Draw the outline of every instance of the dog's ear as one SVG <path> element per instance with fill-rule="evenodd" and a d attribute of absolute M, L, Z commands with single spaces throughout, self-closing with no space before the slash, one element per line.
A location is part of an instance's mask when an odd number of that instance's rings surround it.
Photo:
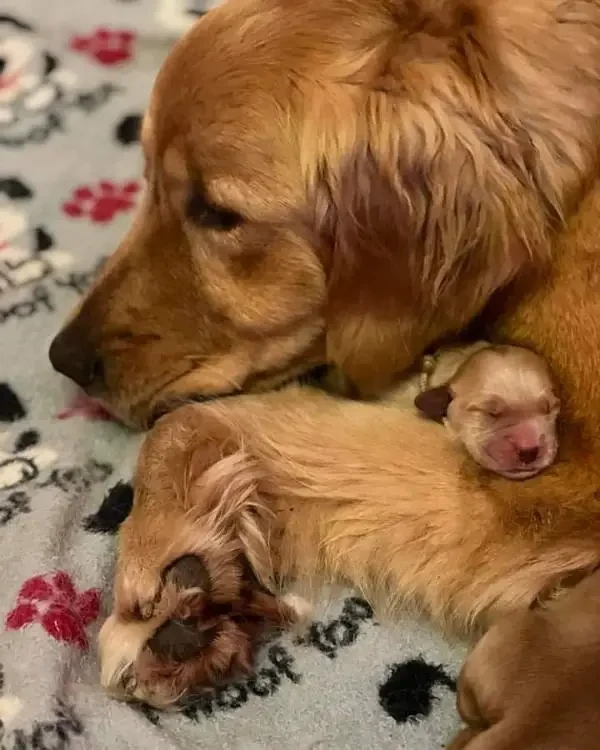
<path fill-rule="evenodd" d="M 434 341 L 459 332 L 478 314 L 493 293 L 529 267 L 539 266 L 550 257 L 549 229 L 561 221 L 562 189 L 559 183 L 538 179 L 537 155 L 521 111 L 500 116 L 493 94 L 496 81 L 506 74 L 496 54 L 497 42 L 483 3 L 471 0 L 462 3 L 398 2 L 389 3 L 396 7 L 397 28 L 390 31 L 389 43 L 364 58 L 360 66 L 355 58 L 346 62 L 347 71 L 338 71 L 343 84 L 328 90 L 327 106 L 312 111 L 303 140 L 303 157 L 313 194 L 314 225 L 329 283 L 326 315 L 328 360 L 339 367 L 362 396 L 377 395 L 408 369 Z"/>
<path fill-rule="evenodd" d="M 416 397 L 414 402 L 416 407 L 428 418 L 441 423 L 447 415 L 448 408 L 453 398 L 450 387 L 446 384 L 428 389 L 422 392 Z"/>
<path fill-rule="evenodd" d="M 458 333 L 480 311 L 493 293 L 548 252 L 541 239 L 547 224 L 536 207 L 533 187 L 526 196 L 516 175 L 473 143 L 473 151 L 449 137 L 454 125 L 440 121 L 431 136 L 438 145 L 436 153 L 427 154 L 427 143 L 410 143 L 410 131 L 403 147 L 381 149 L 377 144 L 360 148 L 342 159 L 335 174 L 324 174 L 315 191 L 317 236 L 321 246 L 328 283 L 326 316 L 328 360 L 339 367 L 361 396 L 376 396 L 407 370 L 430 344 L 446 336 Z M 406 127 L 416 128 L 419 123 L 406 123 Z"/>

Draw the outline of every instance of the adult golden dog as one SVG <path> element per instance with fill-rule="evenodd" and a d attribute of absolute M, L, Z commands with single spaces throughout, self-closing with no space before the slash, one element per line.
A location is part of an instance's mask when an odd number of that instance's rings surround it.
<path fill-rule="evenodd" d="M 494 328 L 520 344 L 534 345 L 549 362 L 564 390 L 559 461 L 538 477 L 515 483 L 483 471 L 449 440 L 443 428 L 399 406 L 351 401 L 306 388 L 291 387 L 272 394 L 248 395 L 200 405 L 187 405 L 162 418 L 144 441 L 135 480 L 135 500 L 132 513 L 121 529 L 113 614 L 101 632 L 103 683 L 113 691 L 165 706 L 199 686 L 189 679 L 202 655 L 149 670 L 147 642 L 174 613 L 181 612 L 189 595 L 204 600 L 220 590 L 219 579 L 246 562 L 263 586 L 274 591 L 291 579 L 347 581 L 387 606 L 416 604 L 442 624 L 468 630 L 545 597 L 600 566 L 600 389 L 598 376 L 600 340 L 600 183 L 560 242 L 552 272 L 527 294 L 503 301 L 505 316 Z M 187 592 L 171 593 L 164 584 L 163 571 L 188 555 L 196 555 L 215 574 Z M 197 613 L 187 611 L 192 623 Z"/>
<path fill-rule="evenodd" d="M 196 555 L 220 573 L 247 566 L 265 589 L 296 575 L 349 580 L 372 598 L 417 602 L 439 620 L 466 627 L 533 600 L 568 574 L 595 568 L 600 557 L 598 438 L 600 318 L 597 190 L 572 230 L 554 248 L 551 241 L 597 169 L 600 116 L 600 0 L 230 0 L 204 17 L 177 45 L 158 76 L 143 128 L 147 190 L 134 225 L 75 314 L 51 345 L 51 361 L 130 424 L 145 426 L 181 400 L 268 389 L 320 363 L 334 364 L 345 390 L 363 397 L 382 394 L 432 344 L 463 329 L 495 295 L 516 280 L 514 300 L 501 296 L 505 317 L 486 312 L 496 334 L 532 346 L 548 358 L 564 391 L 560 462 L 522 486 L 485 474 L 456 451 L 437 427 L 387 406 L 345 401 L 307 389 L 228 399 L 180 409 L 160 420 L 143 448 L 137 473 L 135 507 L 121 534 L 114 614 L 102 633 L 103 679 L 107 686 L 164 706 L 189 689 L 184 677 L 198 670 L 139 671 L 148 658 L 146 643 L 186 599 L 185 591 L 164 595 L 164 570 L 185 556 Z M 548 266 L 548 275 L 534 281 L 527 272 Z"/>
<path fill-rule="evenodd" d="M 206 15 L 175 47 L 158 75 L 143 127 L 147 190 L 136 221 L 77 312 L 50 347 L 53 365 L 103 401 L 124 421 L 143 426 L 189 394 L 209 396 L 265 389 L 323 362 L 337 366 L 344 391 L 366 397 L 381 394 L 431 344 L 464 328 L 497 289 L 549 259 L 550 237 L 579 198 L 582 187 L 596 168 L 600 109 L 600 3 L 596 0 L 229 0 Z"/>

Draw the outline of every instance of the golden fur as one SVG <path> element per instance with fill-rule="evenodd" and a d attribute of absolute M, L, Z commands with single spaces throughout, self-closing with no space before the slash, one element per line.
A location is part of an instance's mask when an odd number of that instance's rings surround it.
<path fill-rule="evenodd" d="M 484 472 L 457 450 L 438 427 L 392 405 L 351 403 L 305 388 L 184 407 L 161 420 L 144 445 L 138 467 L 134 510 L 121 531 L 114 613 L 102 634 L 103 684 L 162 705 L 172 703 L 204 670 L 191 660 L 148 679 L 146 645 L 168 618 L 179 614 L 188 594 L 165 585 L 164 569 L 191 554 L 204 562 L 213 582 L 236 579 L 245 564 L 274 594 L 287 579 L 345 580 L 390 606 L 414 602 L 442 623 L 466 629 L 529 603 L 570 573 L 595 568 L 600 556 L 599 366 L 600 334 L 599 189 L 552 253 L 552 241 L 597 171 L 600 116 L 600 0 L 229 0 L 203 17 L 170 53 L 157 78 L 143 128 L 147 189 L 132 228 L 51 347 L 51 362 L 132 425 L 144 426 L 185 397 L 264 390 L 318 364 L 333 364 L 340 389 L 363 396 L 381 395 L 433 344 L 462 330 L 501 290 L 501 315 L 485 311 L 491 334 L 531 347 L 547 358 L 561 385 L 564 417 L 559 461 L 544 474 L 518 485 Z"/>
<path fill-rule="evenodd" d="M 229 0 L 208 13 L 177 43 L 158 75 L 143 129 L 147 189 L 135 223 L 51 349 L 53 365 L 105 401 L 124 421 L 143 426 L 181 396 L 263 390 L 323 361 L 338 366 L 342 388 L 362 396 L 378 395 L 411 366 L 431 344 L 464 328 L 498 289 L 548 261 L 551 235 L 571 212 L 596 165 L 600 111 L 600 2 L 594 0 L 249 0 Z"/>
<path fill-rule="evenodd" d="M 137 471 L 134 510 L 121 529 L 114 616 L 127 623 L 141 611 L 151 624 L 161 597 L 161 570 L 182 555 L 193 554 L 228 565 L 226 543 L 213 544 L 215 497 L 226 539 L 245 555 L 262 584 L 269 588 L 299 577 L 311 584 L 338 579 L 357 586 L 367 597 L 390 608 L 415 603 L 443 625 L 467 631 L 531 603 L 572 576 L 585 574 L 600 564 L 600 392 L 598 372 L 600 341 L 600 234 L 598 230 L 600 189 L 598 185 L 558 244 L 552 271 L 518 302 L 503 301 L 504 316 L 494 325 L 497 333 L 536 350 L 548 360 L 562 387 L 563 411 L 558 462 L 528 482 L 514 483 L 482 470 L 454 446 L 440 427 L 399 406 L 346 401 L 314 390 L 294 387 L 261 396 L 242 396 L 208 404 L 185 406 L 160 420 L 144 442 Z M 105 644 L 104 657 L 131 663 L 117 638 Z"/>

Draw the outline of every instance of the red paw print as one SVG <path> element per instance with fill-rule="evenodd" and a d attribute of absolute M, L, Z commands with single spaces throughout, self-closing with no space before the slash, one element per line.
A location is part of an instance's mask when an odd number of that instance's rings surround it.
<path fill-rule="evenodd" d="M 70 41 L 70 49 L 86 54 L 95 59 L 101 64 L 106 66 L 119 64 L 129 60 L 133 57 L 133 47 L 135 40 L 135 34 L 129 31 L 98 28 L 91 34 L 87 36 L 74 36 Z"/>
<path fill-rule="evenodd" d="M 59 641 L 65 641 L 76 645 L 83 650 L 87 650 L 88 642 L 85 627 L 95 620 L 99 614 L 100 598 L 98 590 L 92 589 L 78 593 L 69 575 L 64 572 L 58 572 L 51 576 L 35 576 L 24 583 L 19 592 L 16 606 L 6 617 L 6 629 L 11 630 L 19 630 L 38 622 L 49 635 Z"/>
<path fill-rule="evenodd" d="M 95 186 L 83 186 L 76 189 L 69 200 L 63 206 L 64 213 L 73 218 L 87 216 L 96 223 L 104 223 L 110 221 L 119 213 L 131 210 L 135 205 L 135 197 L 140 188 L 138 182 L 128 182 L 121 186 L 109 181 L 102 181 Z"/>

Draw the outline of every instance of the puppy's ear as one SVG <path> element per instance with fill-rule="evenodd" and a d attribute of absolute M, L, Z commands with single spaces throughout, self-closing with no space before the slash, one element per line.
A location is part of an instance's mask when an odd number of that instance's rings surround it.
<path fill-rule="evenodd" d="M 448 408 L 453 398 L 449 385 L 445 384 L 437 387 L 431 388 L 420 393 L 415 399 L 415 406 L 428 418 L 441 423 L 447 415 Z"/>

